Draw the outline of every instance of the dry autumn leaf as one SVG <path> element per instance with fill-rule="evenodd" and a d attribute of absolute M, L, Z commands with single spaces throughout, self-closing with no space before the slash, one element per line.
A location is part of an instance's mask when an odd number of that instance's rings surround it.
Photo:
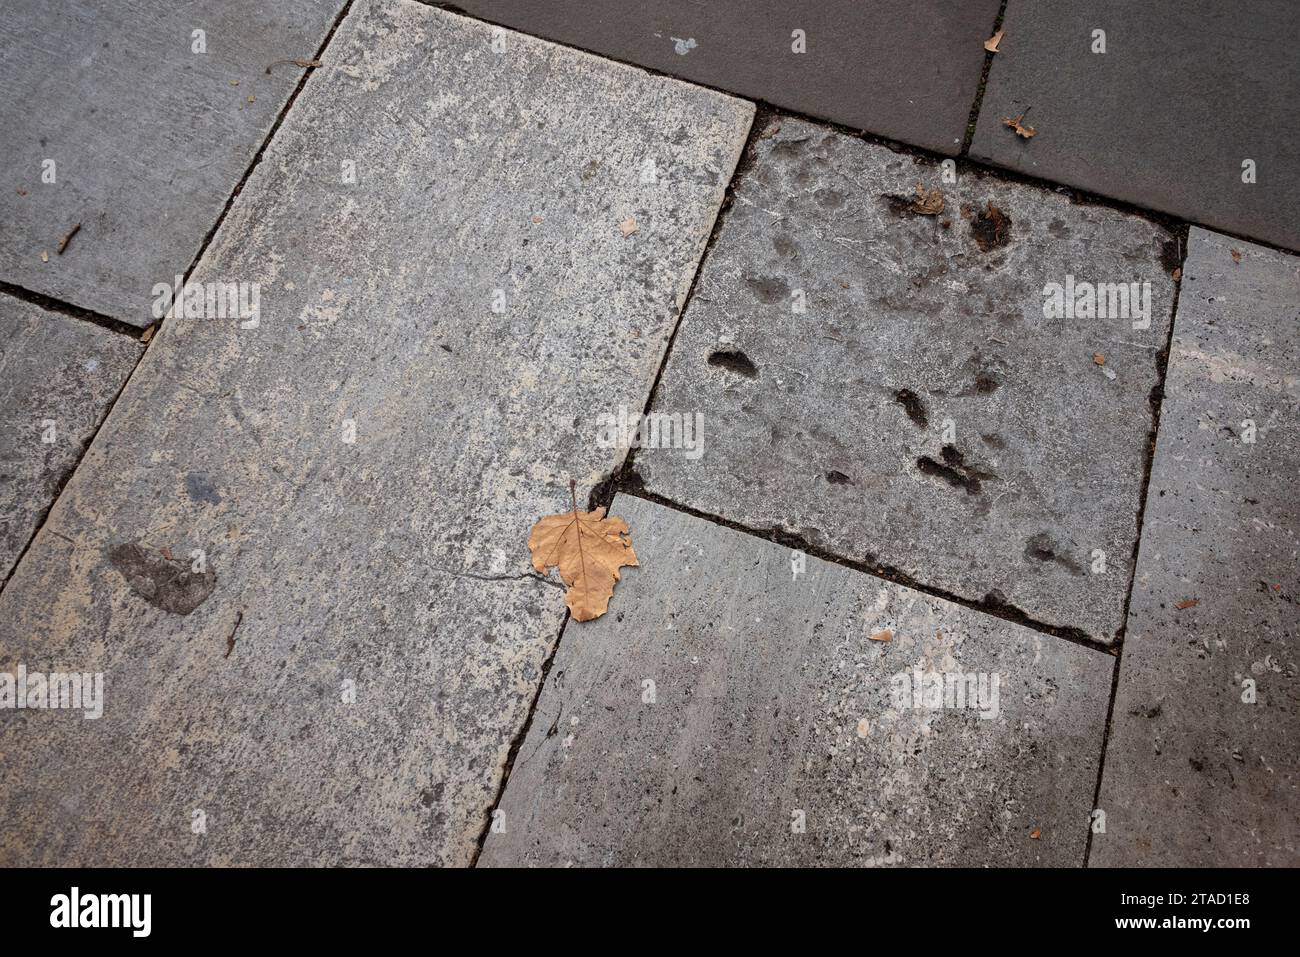
<path fill-rule="evenodd" d="M 1230 250 L 1231 257 L 1235 263 L 1241 263 L 1242 256 L 1241 252 L 1235 248 Z"/>
<path fill-rule="evenodd" d="M 984 43 L 984 49 L 991 53 L 998 53 L 998 45 L 1004 34 L 1003 30 L 999 29 L 987 40 Z"/>
<path fill-rule="evenodd" d="M 917 198 L 913 200 L 909 208 L 912 212 L 922 215 L 932 216 L 937 215 L 944 210 L 945 202 L 942 192 L 938 189 L 926 191 L 921 184 L 917 184 L 916 189 Z"/>
<path fill-rule="evenodd" d="M 603 506 L 589 512 L 579 512 L 576 503 L 576 483 L 570 481 L 573 511 L 544 517 L 533 526 L 528 542 L 534 569 L 544 575 L 552 565 L 558 567 L 562 579 L 568 588 L 564 599 L 575 620 L 587 622 L 606 613 L 621 567 L 640 565 L 633 550 L 628 527 L 622 519 L 607 517 Z"/>
<path fill-rule="evenodd" d="M 891 629 L 882 629 L 872 633 L 869 637 L 871 641 L 888 642 L 892 641 L 893 633 Z"/>
<path fill-rule="evenodd" d="M 619 224 L 620 231 L 625 238 L 639 231 L 639 226 L 634 218 L 629 217 L 628 219 Z"/>
<path fill-rule="evenodd" d="M 1187 598 L 1174 603 L 1177 610 L 1184 610 L 1195 606 L 1199 604 L 1199 599 L 1195 598 Z"/>
<path fill-rule="evenodd" d="M 1041 828 L 1034 828 L 1030 833 L 1030 838 L 1036 840 L 1040 839 L 1041 835 Z"/>
<path fill-rule="evenodd" d="M 1104 354 L 1100 353 L 1093 353 L 1092 359 L 1095 364 L 1100 366 L 1105 364 L 1106 359 Z"/>
<path fill-rule="evenodd" d="M 1026 139 L 1030 138 L 1036 135 L 1037 129 L 1024 125 L 1022 121 L 1027 113 L 1023 113 L 1018 116 L 1013 118 L 1004 118 L 1003 123 L 1014 130 L 1016 134 Z"/>

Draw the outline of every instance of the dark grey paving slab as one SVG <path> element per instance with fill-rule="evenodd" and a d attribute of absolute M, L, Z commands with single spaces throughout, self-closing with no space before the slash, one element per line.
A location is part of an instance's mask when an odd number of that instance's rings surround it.
<path fill-rule="evenodd" d="M 1258 0 L 1245 6 L 1205 0 L 1164 0 L 1142 3 L 1102 0 L 1085 4 L 1009 0 L 1004 21 L 1005 33 L 990 72 L 970 156 L 1290 248 L 1300 248 L 1300 140 L 1294 135 L 1296 104 L 1300 97 L 1300 7 L 1291 0 Z M 1038 131 L 1031 139 L 1021 138 L 1002 121 L 1029 111 L 1023 122 Z M 1096 30 L 1104 31 L 1105 53 L 1093 52 Z M 1243 182 L 1243 163 L 1253 163 L 1254 183 Z"/>
<path fill-rule="evenodd" d="M 1166 343 L 1174 286 L 1160 259 L 1176 262 L 1176 242 L 1160 226 L 1110 209 L 1072 204 L 1065 195 L 965 172 L 949 185 L 934 164 L 788 119 L 760 135 L 752 168 L 740 186 L 679 331 L 656 401 L 656 412 L 702 415 L 703 454 L 645 449 L 635 462 L 650 491 L 751 528 L 789 530 L 830 553 L 895 569 L 918 582 L 967 599 L 1011 604 L 1036 620 L 1107 641 L 1119 630 L 1131 565 L 1159 351 Z M 1130 318 L 1047 318 L 1045 288 L 1071 284 L 1138 284 Z M 931 217 L 914 212 L 917 185 L 942 192 L 943 212 Z M 1145 287 L 1150 309 L 1137 308 Z"/>
<path fill-rule="evenodd" d="M 0 293 L 0 583 L 5 580 L 111 405 L 139 358 L 142 346 L 130 338 L 82 321 L 63 316 Z"/>
<path fill-rule="evenodd" d="M 467 864 L 477 846 L 513 736 L 521 729 L 564 613 L 563 589 L 531 574 L 526 537 L 538 516 L 564 509 L 572 476 L 583 494 L 622 458 L 573 428 L 588 407 L 643 404 L 748 130 L 753 108 L 742 101 L 519 35 L 499 54 L 484 24 L 403 0 L 358 0 L 195 272 L 201 283 L 234 277 L 261 284 L 258 325 L 233 320 L 169 318 L 0 600 L 0 664 L 104 673 L 103 718 L 34 711 L 1 712 L 0 862 Z M 656 156 L 664 176 L 642 183 L 644 159 Z M 341 163 L 354 158 L 356 183 L 343 183 Z M 630 217 L 640 228 L 628 237 L 618 227 Z"/>
<path fill-rule="evenodd" d="M 1300 607 L 1300 259 L 1199 229 L 1192 229 L 1182 287 L 1101 794 L 1108 828 L 1093 837 L 1091 864 L 1131 866 L 1296 866 L 1300 859 L 1300 688 L 1297 683 Z"/>
<path fill-rule="evenodd" d="M 829 563 L 806 557 L 798 575 L 786 548 L 636 498 L 617 497 L 611 512 L 628 521 L 641 563 L 618 585 L 609 615 L 588 624 L 568 623 L 479 863 L 487 865 L 1078 865 L 1082 862 L 1113 663 L 1110 656 Z M 956 708 L 957 698 L 913 699 L 917 671 L 924 676 L 973 676 L 984 692 Z"/>
<path fill-rule="evenodd" d="M 284 62 L 267 71 L 273 60 L 314 57 L 345 0 L 199 0 L 185 4 L 159 0 L 88 4 L 69 0 L 15 0 L 6 4 L 0 40 L 0 129 L 0 223 L 0 279 L 104 314 L 142 328 L 153 322 L 151 287 L 187 270 L 302 74 L 302 68 Z M 80 225 L 61 256 L 56 253 L 61 240 Z M 205 52 L 194 52 L 200 38 Z"/>
<path fill-rule="evenodd" d="M 984 63 L 983 43 L 991 32 L 999 7 L 998 0 L 971 0 L 958 4 L 929 0 L 647 0 L 637 3 L 612 3 L 607 0 L 460 0 L 456 6 L 489 20 L 780 106 L 952 155 L 962 143 Z M 804 52 L 798 54 L 796 31 L 802 31 Z"/>

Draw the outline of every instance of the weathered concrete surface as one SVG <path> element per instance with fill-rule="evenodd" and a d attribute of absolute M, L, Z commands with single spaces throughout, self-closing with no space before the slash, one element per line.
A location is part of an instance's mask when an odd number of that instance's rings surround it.
<path fill-rule="evenodd" d="M 619 5 L 603 0 L 458 0 L 457 5 L 471 14 L 563 42 L 888 137 L 955 156 L 963 140 L 985 60 L 984 42 L 991 32 L 999 9 L 998 0 L 966 0 L 960 4 L 933 0 L 649 0 Z M 804 52 L 796 53 L 795 30 L 803 30 Z"/>
<path fill-rule="evenodd" d="M 1300 259 L 1199 229 L 1191 231 L 1116 701 L 1105 763 L 1101 808 L 1107 812 L 1107 831 L 1092 838 L 1091 864 L 1174 866 L 1296 866 L 1300 861 L 1300 689 L 1297 683 L 1297 641 L 1300 636 L 1300 436 Z"/>
<path fill-rule="evenodd" d="M 166 0 L 125 0 L 101 5 L 65 0 L 13 0 L 4 6 L 4 29 L 0 31 L 0 127 L 0 223 L 0 278 L 143 328 L 153 322 L 151 287 L 187 270 L 302 74 L 301 67 L 272 61 L 314 57 L 345 0 L 203 0 L 180 4 Z M 57 246 L 77 223 L 81 227 L 60 256 Z M 194 53 L 195 31 L 202 30 L 206 53 Z M 53 163 L 53 182 L 45 181 L 47 160 Z"/>
<path fill-rule="evenodd" d="M 1005 16 L 1005 34 L 989 74 L 971 156 L 1294 249 L 1300 248 L 1300 143 L 1294 135 L 1296 103 L 1300 98 L 1300 6 L 1290 0 L 1257 0 L 1245 6 L 1208 0 L 1149 3 L 1108 0 L 1080 4 L 1009 0 Z M 1026 140 L 1002 123 L 1027 111 L 1024 122 L 1038 131 Z M 1105 31 L 1105 53 L 1093 53 L 1095 29 Z M 1254 161 L 1255 183 L 1243 183 L 1243 161 Z"/>
<path fill-rule="evenodd" d="M 488 26 L 413 3 L 357 1 L 196 271 L 198 279 L 261 282 L 259 326 L 245 329 L 237 320 L 169 319 L 0 600 L 0 664 L 105 672 L 105 715 L 96 722 L 54 712 L 1 712 L 0 860 L 6 863 L 465 864 L 472 858 L 513 737 L 521 728 L 564 612 L 562 589 L 531 574 L 526 535 L 538 516 L 566 508 L 570 475 L 586 490 L 622 458 L 573 426 L 585 410 L 644 402 L 746 134 L 753 109 L 741 101 L 517 35 L 498 54 Z M 647 157 L 662 171 L 653 184 L 640 182 Z M 356 184 L 341 182 L 342 161 L 356 160 Z M 127 544 L 172 556 L 151 564 Z M 625 238 L 618 226 L 632 216 L 640 230 Z M 192 549 L 205 561 L 182 577 Z M 206 833 L 192 833 L 195 811 L 203 811 Z"/>
<path fill-rule="evenodd" d="M 811 557 L 796 578 L 789 549 L 638 499 L 618 496 L 611 512 L 629 521 L 641 566 L 627 571 L 606 616 L 589 624 L 567 624 L 527 737 L 516 758 L 495 826 L 479 862 L 491 865 L 1077 865 L 1082 862 L 1113 663 L 1110 656 Z M 986 675 L 984 708 L 918 708 L 895 701 L 893 676 L 914 671 Z M 804 811 L 805 832 L 795 832 L 795 811 Z M 892 641 L 870 640 L 888 629 Z"/>
<path fill-rule="evenodd" d="M 80 459 L 87 444 L 139 358 L 142 348 L 136 341 L 85 322 L 63 316 L 0 293 L 0 580 L 2 584 L 55 498 L 65 478 Z"/>
<path fill-rule="evenodd" d="M 704 454 L 694 459 L 660 450 L 643 450 L 635 462 L 651 491 L 752 528 L 785 527 L 833 553 L 898 570 L 919 582 L 968 599 L 1008 602 L 1037 620 L 1109 641 L 1120 627 L 1131 564 L 1158 352 L 1166 344 L 1174 284 L 1160 260 L 1177 263 L 1176 240 L 1155 224 L 1105 208 L 1074 205 L 1063 195 L 963 171 L 956 185 L 942 184 L 939 166 L 800 122 L 787 120 L 758 140 L 753 167 L 744 177 L 680 329 L 656 401 L 657 411 L 703 414 Z M 1044 287 L 1071 276 L 1079 283 L 1150 283 L 1149 328 L 1135 328 L 1132 319 L 1044 318 Z M 930 217 L 911 210 L 918 183 L 943 192 L 944 212 Z M 1105 553 L 1104 572 L 1094 573 L 1094 550 Z"/>

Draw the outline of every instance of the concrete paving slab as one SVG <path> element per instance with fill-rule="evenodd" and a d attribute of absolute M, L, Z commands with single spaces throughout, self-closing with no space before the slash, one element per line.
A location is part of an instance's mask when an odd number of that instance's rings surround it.
<path fill-rule="evenodd" d="M 1300 616 L 1300 324 L 1300 258 L 1193 228 L 1190 238 L 1107 755 L 1100 805 L 1107 815 L 1107 830 L 1094 836 L 1090 863 L 1121 866 L 1296 866 L 1300 861 L 1300 686 L 1297 681 Z"/>
<path fill-rule="evenodd" d="M 56 497 L 137 362 L 143 347 L 132 338 L 56 313 L 0 293 L 0 583 L 4 582 Z"/>
<path fill-rule="evenodd" d="M 105 708 L 99 720 L 32 710 L 1 712 L 0 862 L 104 864 L 467 864 L 476 850 L 512 739 L 522 727 L 564 612 L 563 589 L 530 572 L 527 532 L 539 516 L 566 508 L 570 476 L 586 491 L 623 457 L 573 427 L 586 408 L 644 403 L 753 116 L 747 103 L 516 34 L 498 51 L 489 26 L 412 2 L 358 0 L 198 267 L 195 282 L 258 282 L 260 309 L 247 319 L 169 318 L 0 600 L 0 666 L 103 672 Z M 655 158 L 660 176 L 643 183 L 646 158 Z"/>
<path fill-rule="evenodd" d="M 961 148 L 985 60 L 983 44 L 991 32 L 999 9 L 998 0 L 971 0 L 958 4 L 929 0 L 649 0 L 634 4 L 612 4 L 605 0 L 458 0 L 456 5 L 475 16 L 824 119 L 953 155 Z"/>
<path fill-rule="evenodd" d="M 817 547 L 962 598 L 1018 608 L 1034 620 L 1108 642 L 1121 626 L 1152 416 L 1149 401 L 1172 309 L 1177 240 L 1156 224 L 1106 208 L 1073 204 L 1066 195 L 963 171 L 948 185 L 939 165 L 788 118 L 765 130 L 700 277 L 656 396 L 655 412 L 702 416 L 702 451 L 690 456 L 658 449 L 639 452 L 635 464 L 651 492 L 751 528 L 791 531 Z"/>
<path fill-rule="evenodd" d="M 480 863 L 488 865 L 1079 865 L 1082 861 L 1113 664 L 1111 656 L 815 558 L 799 559 L 787 548 L 636 498 L 617 496 L 611 512 L 629 521 L 641 566 L 627 571 L 607 615 L 589 624 L 567 623 L 527 737 L 519 751 Z M 966 700 L 956 698 L 956 677 L 975 679 Z M 953 677 L 952 694 L 927 689 Z"/>
<path fill-rule="evenodd" d="M 187 270 L 303 73 L 301 67 L 279 60 L 313 58 L 344 5 L 344 0 L 202 0 L 182 4 L 161 0 L 87 4 L 71 0 L 15 0 L 6 4 L 0 42 L 0 128 L 0 183 L 0 279 L 143 328 L 153 322 L 151 288 Z M 79 223 L 79 228 L 60 256 L 58 245 Z"/>
<path fill-rule="evenodd" d="M 1300 39 L 1300 8 L 1290 0 L 1259 0 L 1244 7 L 1204 0 L 1139 3 L 1111 0 L 1079 4 L 1009 0 L 1004 21 L 1005 34 L 991 68 L 970 156 L 1293 249 L 1300 249 L 1300 142 L 1291 134 L 1300 87 L 1300 60 L 1294 52 Z M 1023 122 L 1037 131 L 1027 140 L 1002 122 L 1027 113 Z"/>

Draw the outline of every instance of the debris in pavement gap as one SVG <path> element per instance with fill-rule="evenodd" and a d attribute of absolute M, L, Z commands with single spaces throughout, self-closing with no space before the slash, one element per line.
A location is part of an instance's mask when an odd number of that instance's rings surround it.
<path fill-rule="evenodd" d="M 285 64 L 292 64 L 304 69 L 318 67 L 323 65 L 323 61 L 316 59 L 291 58 L 276 60 L 267 65 L 265 73 L 270 75 L 274 66 Z"/>
<path fill-rule="evenodd" d="M 987 40 L 983 44 L 985 50 L 991 53 L 999 53 L 998 46 L 1004 34 L 1004 30 L 999 29 Z"/>

